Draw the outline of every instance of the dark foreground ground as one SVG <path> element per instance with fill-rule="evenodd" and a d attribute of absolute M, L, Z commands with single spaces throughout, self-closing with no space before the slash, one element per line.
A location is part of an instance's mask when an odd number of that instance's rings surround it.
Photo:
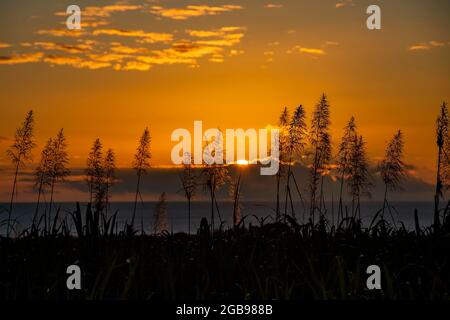
<path fill-rule="evenodd" d="M 357 220 L 349 220 L 336 230 L 327 228 L 325 221 L 321 221 L 313 228 L 311 224 L 297 225 L 294 221 L 218 232 L 212 236 L 206 227 L 195 235 L 182 234 L 151 236 L 125 232 L 107 235 L 80 231 L 80 236 L 74 237 L 62 232 L 44 235 L 26 234 L 16 239 L 0 238 L 0 300 L 24 299 L 139 299 L 143 300 L 178 299 L 198 300 L 256 299 L 260 300 L 281 299 L 450 299 L 450 229 L 446 221 L 437 229 L 416 230 L 412 232 L 401 229 L 393 230 L 383 220 L 370 229 L 361 229 Z M 82 289 L 69 291 L 66 286 L 66 268 L 73 264 L 79 265 L 82 271 Z M 381 268 L 381 290 L 368 290 L 366 286 L 366 267 L 376 264 Z"/>

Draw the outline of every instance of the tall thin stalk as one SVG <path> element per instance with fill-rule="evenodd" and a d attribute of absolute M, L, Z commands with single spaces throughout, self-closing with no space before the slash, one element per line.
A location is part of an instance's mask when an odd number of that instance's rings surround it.
<path fill-rule="evenodd" d="M 184 195 L 187 200 L 188 206 L 188 234 L 192 233 L 191 232 L 191 201 L 195 193 L 196 189 L 196 178 L 192 171 L 192 163 L 193 159 L 190 153 L 186 153 L 184 156 L 183 163 L 184 170 L 180 178 L 184 192 Z"/>
<path fill-rule="evenodd" d="M 299 159 L 304 148 L 307 129 L 305 120 L 306 114 L 304 109 L 302 105 L 298 106 L 293 115 L 289 124 L 288 133 L 287 145 L 288 157 L 288 168 L 286 186 L 285 203 L 284 210 L 284 214 L 287 215 L 288 196 L 290 198 L 292 214 L 293 218 L 295 218 L 295 213 L 292 202 L 292 198 L 290 186 L 291 175 L 293 174 L 291 168 L 293 160 Z"/>
<path fill-rule="evenodd" d="M 10 234 L 11 224 L 11 220 L 13 209 L 14 197 L 17 192 L 17 182 L 19 174 L 19 168 L 27 162 L 32 162 L 32 150 L 36 145 L 34 141 L 34 115 L 32 110 L 27 113 L 21 127 L 16 130 L 13 144 L 8 149 L 6 153 L 15 167 L 14 173 L 14 177 L 10 201 L 8 213 L 7 230 L 7 238 Z"/>
<path fill-rule="evenodd" d="M 405 176 L 405 166 L 402 159 L 403 157 L 403 149 L 404 145 L 402 132 L 399 130 L 388 144 L 386 149 L 385 158 L 380 162 L 379 167 L 379 171 L 382 179 L 385 185 L 385 192 L 382 211 L 381 215 L 381 219 L 384 220 L 384 214 L 387 206 L 389 210 L 389 206 L 387 198 L 388 190 L 392 191 L 398 189 L 402 180 Z"/>
<path fill-rule="evenodd" d="M 434 200 L 435 205 L 434 212 L 434 228 L 438 229 L 440 225 L 439 211 L 440 199 L 443 194 L 443 189 L 449 185 L 446 173 L 449 171 L 450 167 L 449 155 L 448 152 L 450 151 L 449 124 L 449 117 L 447 105 L 444 101 L 440 109 L 440 113 L 438 118 L 436 122 L 436 142 L 438 149 L 437 169 L 436 178 L 436 186 Z"/>
<path fill-rule="evenodd" d="M 276 195 L 276 221 L 279 221 L 280 217 L 280 191 L 281 181 L 284 174 L 284 166 L 286 151 L 288 136 L 288 129 L 290 121 L 290 116 L 287 107 L 285 107 L 282 112 L 279 119 L 279 133 L 280 131 L 279 140 L 279 169 L 276 175 L 276 188 L 277 186 Z"/>
<path fill-rule="evenodd" d="M 325 94 L 323 94 L 317 104 L 316 104 L 311 123 L 310 143 L 313 150 L 313 156 L 312 165 L 310 171 L 310 216 L 313 223 L 315 218 L 315 213 L 317 206 L 317 193 L 320 181 L 320 188 L 323 189 L 323 180 L 320 179 L 325 169 L 331 158 L 331 139 L 329 131 L 330 121 L 330 108 L 329 103 Z M 319 197 L 319 201 L 322 201 L 322 191 Z"/>
<path fill-rule="evenodd" d="M 133 213 L 131 223 L 131 227 L 133 227 L 135 219 L 137 206 L 138 197 L 140 194 L 140 187 L 141 179 L 142 175 L 146 174 L 148 169 L 150 168 L 150 164 L 151 154 L 150 150 L 151 138 L 150 133 L 148 127 L 146 127 L 143 133 L 140 138 L 139 143 L 134 159 L 133 163 L 133 167 L 137 175 L 137 179 L 135 197 Z"/>

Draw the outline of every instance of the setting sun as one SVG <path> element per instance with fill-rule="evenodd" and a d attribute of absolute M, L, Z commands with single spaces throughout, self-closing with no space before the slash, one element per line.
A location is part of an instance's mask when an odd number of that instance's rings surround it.
<path fill-rule="evenodd" d="M 248 161 L 244 159 L 241 159 L 237 161 L 236 164 L 239 165 L 243 166 L 247 166 L 249 163 Z"/>

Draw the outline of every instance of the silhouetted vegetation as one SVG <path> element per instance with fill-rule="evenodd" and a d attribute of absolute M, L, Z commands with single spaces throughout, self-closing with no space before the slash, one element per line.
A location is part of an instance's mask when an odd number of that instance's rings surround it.
<path fill-rule="evenodd" d="M 331 137 L 329 132 L 330 120 L 330 106 L 325 94 L 324 93 L 316 105 L 311 122 L 311 131 L 309 135 L 313 158 L 310 173 L 310 179 L 309 183 L 310 189 L 310 214 L 313 224 L 315 221 L 315 215 L 317 208 L 322 216 L 323 192 L 323 177 L 327 166 L 331 159 Z M 320 191 L 318 189 L 320 183 Z"/>
<path fill-rule="evenodd" d="M 436 182 L 435 204 L 434 219 L 434 224 L 435 228 L 439 228 L 440 223 L 439 214 L 440 209 L 439 207 L 440 199 L 444 194 L 444 189 L 448 189 L 450 185 L 450 158 L 449 117 L 447 104 L 443 101 L 437 121 L 436 128 L 436 141 L 438 149 L 437 175 Z"/>
<path fill-rule="evenodd" d="M 17 180 L 19 173 L 19 169 L 27 163 L 32 161 L 32 156 L 31 151 L 36 145 L 34 141 L 34 115 L 32 110 L 28 112 L 28 113 L 21 127 L 18 128 L 15 133 L 14 142 L 7 151 L 7 155 L 10 159 L 12 163 L 15 167 L 13 184 L 12 188 L 11 197 L 8 213 L 7 230 L 7 236 L 9 236 L 12 222 L 11 220 L 13 209 L 14 197 L 17 191 Z"/>
<path fill-rule="evenodd" d="M 185 197 L 188 203 L 188 234 L 191 234 L 191 201 L 195 195 L 196 190 L 197 186 L 197 178 L 194 174 L 192 168 L 192 164 L 193 160 L 190 153 L 186 153 L 184 156 L 183 171 L 182 175 L 180 177 Z"/>
<path fill-rule="evenodd" d="M 135 196 L 133 214 L 131 222 L 131 227 L 133 227 L 135 222 L 136 210 L 138 199 L 141 195 L 140 190 L 140 186 L 142 175 L 146 174 L 148 169 L 150 166 L 151 153 L 150 150 L 151 137 L 149 132 L 148 127 L 146 127 L 139 141 L 138 147 L 136 151 L 135 157 L 132 165 L 137 175 L 137 179 Z"/>
<path fill-rule="evenodd" d="M 450 218 L 449 210 L 445 211 L 442 228 L 437 232 L 432 227 L 409 232 L 405 228 L 394 229 L 387 221 L 363 230 L 358 218 L 349 217 L 347 223 L 337 228 L 327 226 L 327 221 L 322 219 L 316 224 L 298 224 L 289 216 L 287 225 L 281 222 L 256 226 L 242 225 L 233 229 L 211 233 L 208 227 L 199 229 L 196 235 L 160 233 L 156 235 L 131 235 L 124 230 L 115 230 L 111 221 L 102 228 L 96 212 L 92 213 L 89 208 L 83 218 L 78 207 L 73 216 L 78 236 L 74 238 L 66 224 L 55 234 L 44 232 L 34 236 L 25 231 L 18 239 L 0 238 L 0 299 L 157 299 L 357 299 L 448 299 L 450 280 L 449 250 Z M 67 291 L 65 283 L 65 267 L 75 263 L 83 270 L 83 290 Z M 367 291 L 365 284 L 365 267 L 376 263 L 383 269 L 382 290 Z M 164 211 L 161 204 L 155 213 L 159 215 Z"/>
<path fill-rule="evenodd" d="M 385 190 L 383 203 L 383 207 L 381 213 L 381 217 L 383 220 L 386 207 L 392 216 L 391 209 L 387 198 L 388 190 L 392 191 L 398 189 L 402 180 L 405 176 L 405 166 L 402 159 L 403 157 L 403 148 L 404 146 L 402 132 L 399 130 L 394 136 L 387 146 L 386 151 L 385 158 L 380 162 L 379 167 L 380 174 L 383 181 L 385 185 Z"/>
<path fill-rule="evenodd" d="M 222 220 L 217 202 L 216 195 L 217 191 L 229 180 L 228 169 L 224 164 L 224 152 L 218 147 L 221 137 L 219 137 L 214 141 L 206 145 L 204 155 L 204 162 L 202 174 L 204 190 L 209 193 L 211 206 L 211 230 L 214 231 L 215 225 L 215 213 L 216 211 L 219 218 L 220 224 L 222 226 Z"/>

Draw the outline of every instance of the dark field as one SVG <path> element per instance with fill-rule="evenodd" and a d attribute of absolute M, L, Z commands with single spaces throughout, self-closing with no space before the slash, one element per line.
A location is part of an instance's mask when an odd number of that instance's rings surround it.
<path fill-rule="evenodd" d="M 94 226 L 95 219 L 83 226 L 78 237 L 71 236 L 61 229 L 57 232 L 37 233 L 29 232 L 16 239 L 0 238 L 0 300 L 21 299 L 80 300 L 88 299 L 191 300 L 213 300 L 246 299 L 250 300 L 289 299 L 363 299 L 450 299 L 450 219 L 445 217 L 441 226 L 411 231 L 402 228 L 392 229 L 387 221 L 381 220 L 370 228 L 361 228 L 357 219 L 344 220 L 337 229 L 327 227 L 327 222 L 322 218 L 313 228 L 311 224 L 300 225 L 288 218 L 288 222 L 236 228 L 211 234 L 206 224 L 194 235 L 165 233 L 157 236 L 142 235 L 130 229 L 121 232 L 106 234 Z M 80 265 L 82 272 L 82 290 L 66 290 L 66 267 L 72 264 Z M 381 267 L 382 290 L 368 290 L 366 286 L 366 268 L 373 263 Z"/>

